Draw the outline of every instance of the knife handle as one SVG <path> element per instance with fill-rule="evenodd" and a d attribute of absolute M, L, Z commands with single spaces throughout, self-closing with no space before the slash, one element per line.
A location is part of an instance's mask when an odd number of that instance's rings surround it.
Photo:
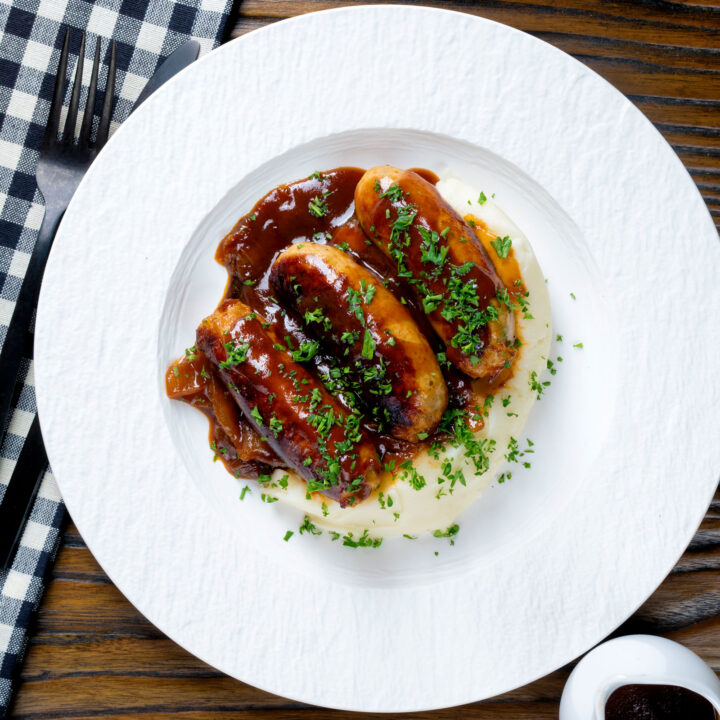
<path fill-rule="evenodd" d="M 0 505 L 0 570 L 9 569 L 19 544 L 48 463 L 40 429 L 38 416 L 36 415 L 24 444 L 18 460 Z"/>
<path fill-rule="evenodd" d="M 22 358 L 26 335 L 30 327 L 37 302 L 42 279 L 48 257 L 57 228 L 65 208 L 51 205 L 46 207 L 45 215 L 28 266 L 0 354 L 0 439 L 2 435 L 2 428 L 6 430 L 10 420 L 10 407 Z"/>

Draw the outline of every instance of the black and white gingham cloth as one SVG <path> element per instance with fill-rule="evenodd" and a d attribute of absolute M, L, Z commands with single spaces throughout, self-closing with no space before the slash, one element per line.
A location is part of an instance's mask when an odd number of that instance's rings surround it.
<path fill-rule="evenodd" d="M 71 27 L 70 57 L 68 63 L 68 80 L 72 79 L 83 29 L 88 32 L 83 82 L 87 93 L 96 37 L 101 39 L 102 67 L 98 85 L 103 89 L 109 57 L 109 37 L 117 41 L 116 103 L 111 131 L 128 116 L 146 81 L 165 57 L 190 37 L 200 42 L 203 53 L 219 44 L 233 0 L 0 0 L 0 347 L 4 338 L 44 213 L 43 199 L 36 186 L 35 169 L 54 86 L 54 77 L 66 27 Z M 0 573 L 0 719 L 5 716 L 11 697 L 12 685 L 24 653 L 28 625 L 40 601 L 47 573 L 54 559 L 66 511 L 53 476 L 48 469 L 24 532 L 21 545 L 11 570 Z M 32 363 L 26 362 L 20 373 L 24 379 L 0 454 L 0 500 L 4 492 L 36 412 Z M 67 84 L 66 106 L 69 102 L 71 81 Z"/>

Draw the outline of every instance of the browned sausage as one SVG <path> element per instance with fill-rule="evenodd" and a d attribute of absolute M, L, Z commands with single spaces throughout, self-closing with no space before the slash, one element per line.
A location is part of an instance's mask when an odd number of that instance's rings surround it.
<path fill-rule="evenodd" d="M 356 214 L 365 232 L 398 263 L 399 272 L 409 279 L 433 327 L 445 344 L 448 359 L 470 377 L 492 378 L 510 364 L 515 356 L 513 314 L 497 297 L 503 286 L 487 254 L 471 228 L 442 198 L 435 187 L 416 173 L 388 166 L 381 166 L 367 170 L 355 189 Z"/>
<path fill-rule="evenodd" d="M 416 442 L 434 432 L 447 406 L 448 394 L 436 356 L 406 309 L 382 284 L 380 280 L 338 248 L 312 243 L 301 243 L 285 249 L 276 259 L 271 270 L 270 284 L 277 296 L 286 300 L 305 321 L 306 328 L 357 378 L 366 405 L 378 411 L 377 419 L 383 428 L 399 439 Z M 324 322 L 314 322 L 319 310 Z"/>
<path fill-rule="evenodd" d="M 238 458 L 247 462 L 254 461 L 275 467 L 281 467 L 283 463 L 265 442 L 261 442 L 261 438 L 240 412 L 229 391 L 217 375 L 212 365 L 208 362 L 203 353 L 193 348 L 194 352 L 186 351 L 186 355 L 170 365 L 166 374 L 166 391 L 168 396 L 174 399 L 183 399 L 214 417 L 224 435 L 233 446 Z"/>
<path fill-rule="evenodd" d="M 198 327 L 196 335 L 198 347 L 215 366 L 244 414 L 277 454 L 307 482 L 309 492 L 318 491 L 340 502 L 343 507 L 363 500 L 379 482 L 380 465 L 375 447 L 359 427 L 358 416 L 346 411 L 308 371 L 293 360 L 291 356 L 263 326 L 263 320 L 238 300 L 227 300 Z"/>

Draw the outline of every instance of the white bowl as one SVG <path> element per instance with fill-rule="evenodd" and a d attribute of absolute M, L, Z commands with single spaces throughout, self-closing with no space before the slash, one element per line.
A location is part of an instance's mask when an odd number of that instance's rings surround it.
<path fill-rule="evenodd" d="M 688 689 L 706 698 L 720 714 L 720 681 L 712 669 L 696 654 L 679 644 L 664 638 L 646 635 L 630 635 L 611 640 L 600 645 L 591 651 L 580 661 L 571 674 L 564 688 L 560 705 L 559 720 L 604 720 L 606 699 L 619 687 L 630 684 L 674 685 Z"/>

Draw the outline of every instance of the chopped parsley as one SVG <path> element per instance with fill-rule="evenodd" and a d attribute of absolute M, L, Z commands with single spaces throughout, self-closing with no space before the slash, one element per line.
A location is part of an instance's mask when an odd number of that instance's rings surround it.
<path fill-rule="evenodd" d="M 283 428 L 283 422 L 274 415 L 273 415 L 269 422 L 269 428 L 272 432 L 275 438 L 277 439 L 279 435 Z"/>
<path fill-rule="evenodd" d="M 293 360 L 297 362 L 303 362 L 311 360 L 316 354 L 318 350 L 318 342 L 314 341 L 303 341 L 298 349 L 291 352 Z"/>
<path fill-rule="evenodd" d="M 247 342 L 240 343 L 235 340 L 223 345 L 227 353 L 227 357 L 225 361 L 220 361 L 219 366 L 223 369 L 227 369 L 238 365 L 246 361 L 250 344 Z"/>
<path fill-rule="evenodd" d="M 437 232 L 428 230 L 422 227 L 418 227 L 418 231 L 421 235 L 422 241 L 420 246 L 422 262 L 430 263 L 438 266 L 431 271 L 431 276 L 438 277 L 444 264 L 445 264 L 449 250 L 449 245 L 440 245 L 440 236 Z"/>
<path fill-rule="evenodd" d="M 458 533 L 460 528 L 458 524 L 453 524 L 443 531 L 444 530 L 436 529 L 433 533 L 434 538 L 454 538 Z M 453 544 L 453 541 L 450 542 Z"/>
<path fill-rule="evenodd" d="M 391 256 L 395 259 L 398 264 L 398 274 L 402 277 L 407 277 L 413 275 L 405 268 L 404 261 L 404 252 L 403 247 L 407 247 L 410 243 L 410 239 L 407 235 L 407 231 L 410 229 L 418 211 L 414 205 L 405 205 L 398 208 L 397 217 L 392 226 L 389 243 Z"/>
<path fill-rule="evenodd" d="M 484 349 L 484 345 L 479 332 L 490 320 L 497 320 L 500 314 L 494 305 L 489 305 L 485 308 L 480 307 L 479 303 L 477 283 L 474 279 L 469 280 L 465 277 L 473 267 L 472 261 L 459 266 L 451 265 L 447 286 L 446 298 L 441 313 L 442 317 L 448 322 L 456 322 L 457 330 L 451 341 L 451 346 L 461 350 L 476 365 L 479 361 L 479 357 Z"/>
<path fill-rule="evenodd" d="M 379 182 L 376 181 L 375 191 L 379 193 L 380 198 L 386 198 L 390 199 L 390 201 L 395 203 L 399 202 L 404 199 L 404 194 L 401 188 L 396 184 L 390 185 L 386 191 L 382 193 L 380 193 L 381 188 L 380 187 Z"/>
<path fill-rule="evenodd" d="M 325 216 L 330 211 L 325 201 L 326 193 L 324 193 L 322 197 L 316 196 L 311 199 L 308 205 L 308 209 L 311 215 L 320 218 Z"/>
<path fill-rule="evenodd" d="M 349 345 L 353 345 L 358 339 L 359 335 L 358 331 L 352 330 L 354 331 L 346 331 L 342 333 L 340 340 L 345 343 Z"/>
<path fill-rule="evenodd" d="M 452 436 L 451 444 L 455 447 L 464 446 L 464 456 L 471 461 L 475 469 L 475 475 L 482 475 L 489 469 L 490 455 L 494 452 L 496 444 L 495 440 L 488 438 L 476 439 L 469 425 L 469 415 L 467 411 L 451 408 L 445 411 L 438 427 L 438 431 Z M 452 469 L 449 461 L 443 473 L 449 477 L 448 472 Z M 463 479 L 460 484 L 465 484 Z"/>
<path fill-rule="evenodd" d="M 502 238 L 498 237 L 490 243 L 495 250 L 498 257 L 503 259 L 507 257 L 512 245 L 512 242 L 509 236 L 506 236 Z"/>
<path fill-rule="evenodd" d="M 404 472 L 399 476 L 401 480 L 407 480 L 412 488 L 418 491 L 427 485 L 424 477 L 418 473 L 410 460 L 407 460 L 400 465 L 400 467 Z"/>
<path fill-rule="evenodd" d="M 360 547 L 377 548 L 382 544 L 382 538 L 373 538 L 369 536 L 367 528 L 361 533 L 363 534 L 356 538 L 352 532 L 349 532 L 343 536 L 343 545 L 349 547 L 356 548 Z"/>
<path fill-rule="evenodd" d="M 366 305 L 370 305 L 374 296 L 376 291 L 376 287 L 374 285 L 367 283 L 363 278 L 360 282 L 360 292 L 364 299 Z"/>
<path fill-rule="evenodd" d="M 368 360 L 372 360 L 376 346 L 376 342 L 373 338 L 369 330 L 367 328 L 364 334 L 362 352 L 362 356 Z"/>
<path fill-rule="evenodd" d="M 302 525 L 299 528 L 299 534 L 309 533 L 313 535 L 321 535 L 322 531 L 315 524 L 311 522 L 309 516 L 305 515 Z"/>
<path fill-rule="evenodd" d="M 537 393 L 536 397 L 539 399 L 543 393 L 546 387 L 547 387 L 551 384 L 550 381 L 539 381 L 538 376 L 536 371 L 532 371 L 529 379 L 528 384 L 531 390 Z"/>
<path fill-rule="evenodd" d="M 509 439 L 507 449 L 508 451 L 504 458 L 509 462 L 518 462 L 519 448 L 518 442 L 512 435 Z"/>
<path fill-rule="evenodd" d="M 365 319 L 362 307 L 362 294 L 349 286 L 347 289 L 347 301 L 350 308 L 353 312 L 355 316 L 362 325 L 365 325 Z"/>
<path fill-rule="evenodd" d="M 531 468 L 531 463 L 526 460 L 521 461 L 526 455 L 535 453 L 533 448 L 534 444 L 528 437 L 527 442 L 527 448 L 521 450 L 518 442 L 514 437 L 510 437 L 507 448 L 507 452 L 504 457 L 508 462 L 521 463 L 523 467 L 527 469 Z M 511 479 L 512 473 L 508 472 L 502 474 L 498 480 L 499 484 L 503 482 L 507 479 Z"/>
<path fill-rule="evenodd" d="M 321 324 L 326 331 L 332 328 L 332 322 L 322 312 L 321 308 L 316 308 L 312 311 L 306 311 L 304 315 L 305 322 L 308 324 L 315 322 Z"/>

